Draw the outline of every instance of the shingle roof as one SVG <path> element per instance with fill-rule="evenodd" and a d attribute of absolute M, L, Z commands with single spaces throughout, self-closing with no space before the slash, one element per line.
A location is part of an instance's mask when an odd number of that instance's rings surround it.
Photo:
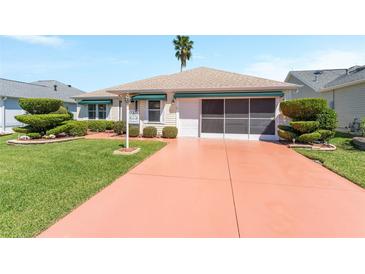
<path fill-rule="evenodd" d="M 347 70 L 345 69 L 325 69 L 323 70 L 312 70 L 294 71 L 290 71 L 288 75 L 291 75 L 295 77 L 316 91 L 320 91 L 320 89 L 324 88 L 328 83 L 336 79 L 340 76 L 346 74 Z"/>
<path fill-rule="evenodd" d="M 246 75 L 219 70 L 203 67 L 197 68 L 178 73 L 158 76 L 116 86 L 77 96 L 75 98 L 95 97 L 112 96 L 110 92 L 120 93 L 121 92 L 145 92 L 168 91 L 180 91 L 225 90 L 239 90 L 243 91 L 262 90 L 283 90 L 298 89 L 297 85 Z"/>
<path fill-rule="evenodd" d="M 359 66 L 351 72 L 340 76 L 334 80 L 328 83 L 324 86 L 324 88 L 328 88 L 341 85 L 347 84 L 353 82 L 359 81 L 361 80 L 365 80 L 365 66 Z"/>
<path fill-rule="evenodd" d="M 19 98 L 45 98 L 60 99 L 66 102 L 74 102 L 76 101 L 70 97 L 78 95 L 85 93 L 80 90 L 75 88 L 69 87 L 65 84 L 54 80 L 40 81 L 29 83 L 0 78 L 0 96 L 3 96 Z M 53 85 L 56 84 L 57 86 L 57 91 L 54 91 Z"/>

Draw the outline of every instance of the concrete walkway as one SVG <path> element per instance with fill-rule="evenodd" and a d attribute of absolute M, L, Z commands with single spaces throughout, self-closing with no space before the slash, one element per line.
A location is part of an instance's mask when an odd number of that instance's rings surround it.
<path fill-rule="evenodd" d="M 265 142 L 232 141 L 197 139 L 179 139 L 169 143 L 166 147 L 114 182 L 40 235 L 40 237 L 365 237 L 365 191 L 352 183 L 282 145 Z"/>

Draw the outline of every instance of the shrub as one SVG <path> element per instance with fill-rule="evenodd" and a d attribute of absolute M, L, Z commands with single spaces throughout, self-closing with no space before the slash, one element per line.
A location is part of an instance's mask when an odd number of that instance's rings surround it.
<path fill-rule="evenodd" d="M 165 138 L 176 138 L 178 133 L 178 131 L 177 127 L 171 126 L 166 126 L 168 127 L 164 127 L 162 131 L 162 137 Z"/>
<path fill-rule="evenodd" d="M 115 122 L 110 120 L 107 120 L 105 121 L 106 125 L 106 130 L 113 130 L 114 128 L 114 126 Z"/>
<path fill-rule="evenodd" d="M 313 133 L 309 133 L 303 134 L 298 137 L 298 141 L 304 143 L 311 143 L 315 141 L 320 139 L 321 138 L 321 134 L 317 132 L 311 132 Z"/>
<path fill-rule="evenodd" d="M 68 133 L 68 132 L 70 128 L 70 124 L 66 123 L 64 124 L 63 124 L 47 131 L 46 130 L 46 135 L 56 135 L 56 136 L 62 133 Z"/>
<path fill-rule="evenodd" d="M 104 132 L 106 130 L 107 126 L 107 121 L 105 120 L 88 120 L 87 125 L 88 123 L 88 128 L 90 131 L 97 132 Z"/>
<path fill-rule="evenodd" d="M 291 126 L 287 125 L 278 125 L 278 129 L 280 129 L 286 131 L 295 132 L 295 131 Z"/>
<path fill-rule="evenodd" d="M 365 137 L 365 118 L 363 118 L 360 124 L 360 129 L 363 137 L 364 135 Z"/>
<path fill-rule="evenodd" d="M 18 127 L 12 128 L 13 131 L 19 133 L 26 133 L 24 134 L 34 132 L 34 129 L 30 128 L 32 127 L 26 126 L 24 127 Z"/>
<path fill-rule="evenodd" d="M 333 137 L 334 137 L 335 133 L 334 131 L 323 129 L 321 129 L 315 132 L 318 132 L 321 136 L 319 140 L 323 141 L 327 141 Z"/>
<path fill-rule="evenodd" d="M 51 129 L 46 132 L 46 135 L 58 135 L 62 133 L 65 133 L 72 136 L 82 136 L 86 135 L 87 131 L 87 123 L 86 123 L 83 121 L 77 121 L 71 120 L 73 121 L 68 121 L 61 125 L 55 128 Z"/>
<path fill-rule="evenodd" d="M 129 126 L 129 137 L 138 137 L 139 135 L 139 127 L 135 126 Z"/>
<path fill-rule="evenodd" d="M 280 129 L 279 128 L 277 132 L 279 136 L 280 137 L 285 140 L 292 141 L 293 139 L 297 139 L 297 134 L 291 131 L 287 131 Z"/>
<path fill-rule="evenodd" d="M 153 138 L 157 136 L 157 131 L 156 127 L 150 126 L 148 126 L 143 129 L 143 137 L 148 138 Z"/>
<path fill-rule="evenodd" d="M 50 128 L 54 127 L 66 120 L 69 120 L 70 118 L 68 114 L 36 114 L 32 115 L 27 114 L 23 115 L 19 115 L 15 116 L 16 120 L 25 124 L 27 124 L 38 131 L 45 131 Z"/>
<path fill-rule="evenodd" d="M 30 132 L 32 133 L 27 133 L 26 137 L 27 136 L 30 137 L 32 139 L 38 139 L 42 137 L 40 133 L 34 132 Z"/>
<path fill-rule="evenodd" d="M 125 122 L 123 121 L 118 121 L 114 123 L 114 129 L 113 127 L 114 133 L 116 133 L 118 135 L 119 135 L 123 134 L 126 130 Z"/>
<path fill-rule="evenodd" d="M 60 108 L 56 111 L 50 113 L 54 114 L 69 114 L 68 110 L 64 106 L 60 106 Z"/>
<path fill-rule="evenodd" d="M 280 102 L 280 108 L 283 114 L 288 117 L 292 118 L 294 120 L 315 120 L 317 115 L 327 108 L 327 100 L 320 98 L 305 98 L 301 99 L 296 99 Z"/>
<path fill-rule="evenodd" d="M 87 123 L 86 123 L 82 121 L 70 121 L 66 123 L 69 125 L 68 134 L 72 136 L 85 136 L 87 133 Z"/>
<path fill-rule="evenodd" d="M 319 128 L 333 131 L 334 130 L 337 128 L 337 114 L 333 109 L 327 108 L 317 115 L 317 120 L 319 123 Z"/>
<path fill-rule="evenodd" d="M 294 121 L 290 122 L 291 127 L 295 129 L 297 131 L 301 133 L 309 133 L 314 131 L 318 129 L 319 125 L 319 122 L 317 121 Z"/>
<path fill-rule="evenodd" d="M 19 102 L 20 107 L 26 111 L 31 114 L 45 114 L 49 113 L 54 112 L 60 109 L 60 108 L 63 104 L 62 100 L 55 99 L 39 98 L 21 98 L 20 97 Z"/>

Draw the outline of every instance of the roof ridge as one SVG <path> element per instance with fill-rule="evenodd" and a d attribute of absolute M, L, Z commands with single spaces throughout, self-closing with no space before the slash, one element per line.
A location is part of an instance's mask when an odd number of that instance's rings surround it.
<path fill-rule="evenodd" d="M 32 82 L 27 82 L 16 80 L 9 79 L 5 78 L 1 78 L 0 76 L 0 80 L 2 80 L 14 82 L 25 84 L 31 85 L 44 87 L 49 88 L 48 86 L 44 85 L 36 84 Z"/>

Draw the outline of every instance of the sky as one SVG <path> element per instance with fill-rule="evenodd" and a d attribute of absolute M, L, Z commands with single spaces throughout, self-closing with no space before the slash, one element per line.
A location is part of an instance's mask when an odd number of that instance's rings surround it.
<path fill-rule="evenodd" d="M 0 78 L 29 82 L 39 80 L 57 80 L 71 85 L 87 92 L 120 84 L 158 75 L 179 72 L 181 63 L 175 58 L 172 42 L 175 36 L 164 36 L 0 36 Z M 283 81 L 290 70 L 341 68 L 347 68 L 356 65 L 365 65 L 365 36 L 189 36 L 194 42 L 192 58 L 187 65 L 187 69 L 203 66 Z"/>

